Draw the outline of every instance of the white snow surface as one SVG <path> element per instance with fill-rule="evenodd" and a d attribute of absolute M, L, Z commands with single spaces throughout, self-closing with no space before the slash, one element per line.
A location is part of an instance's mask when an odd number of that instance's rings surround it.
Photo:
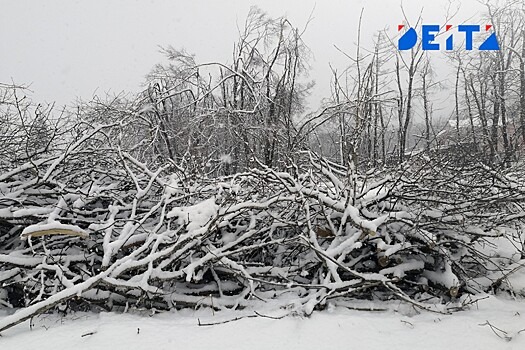
<path fill-rule="evenodd" d="M 27 226 L 22 232 L 20 236 L 21 238 L 25 238 L 33 233 L 40 231 L 47 230 L 68 230 L 76 232 L 83 237 L 87 237 L 90 235 L 86 231 L 82 229 L 75 225 L 63 224 L 57 221 L 52 221 L 48 223 L 43 223 Z"/>
<path fill-rule="evenodd" d="M 198 326 L 198 320 L 203 323 L 214 323 L 254 314 L 253 310 L 213 312 L 209 309 L 175 311 L 148 316 L 133 314 L 102 313 L 98 314 L 78 313 L 62 317 L 55 315 L 43 315 L 33 319 L 33 327 L 30 331 L 28 321 L 4 332 L 0 338 L 0 349 L 32 350 L 81 349 L 107 349 L 116 350 L 153 349 L 157 350 L 188 349 L 288 349 L 385 349 L 392 350 L 403 349 L 488 349 L 525 349 L 525 328 L 525 301 L 491 296 L 474 304 L 470 310 L 458 312 L 451 315 L 443 315 L 426 312 L 419 313 L 406 304 L 394 303 L 389 305 L 389 311 L 369 312 L 329 307 L 326 311 L 314 312 L 310 317 L 288 316 L 281 319 L 271 319 L 262 317 L 246 318 L 231 322 L 210 326 Z M 271 316 L 281 316 L 285 311 L 271 308 L 259 313 Z M 488 323 L 502 331 L 492 330 Z M 368 303 L 355 306 L 367 307 Z M 6 314 L 0 310 L 0 317 Z"/>
<path fill-rule="evenodd" d="M 231 164 L 233 160 L 232 159 L 231 155 L 227 154 L 224 154 L 219 157 L 220 162 L 226 164 Z"/>
<path fill-rule="evenodd" d="M 215 196 L 198 203 L 192 206 L 184 207 L 177 207 L 172 209 L 167 215 L 168 218 L 178 217 L 178 225 L 187 225 L 187 230 L 191 231 L 205 226 L 208 221 L 217 213 L 219 206 L 215 202 Z"/>

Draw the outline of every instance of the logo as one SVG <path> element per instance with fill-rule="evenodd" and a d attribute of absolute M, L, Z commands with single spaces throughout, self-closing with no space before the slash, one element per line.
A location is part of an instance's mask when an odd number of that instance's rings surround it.
<path fill-rule="evenodd" d="M 473 50 L 473 38 L 475 34 L 481 31 L 480 25 L 472 24 L 465 24 L 457 26 L 457 31 L 451 31 L 452 25 L 448 24 L 445 27 L 445 33 L 451 33 L 447 38 L 445 44 L 445 50 L 453 50 L 454 44 L 454 38 L 459 35 L 463 36 L 465 39 L 465 50 Z M 427 50 L 431 51 L 436 50 L 440 50 L 440 43 L 435 41 L 440 31 L 440 25 L 431 25 L 427 24 L 422 26 L 421 35 L 422 50 Z M 398 39 L 398 50 L 410 50 L 416 45 L 418 38 L 415 28 L 409 27 L 407 31 Z M 495 32 L 492 32 L 489 37 L 485 39 L 478 49 L 479 50 L 499 50 L 499 44 Z M 491 31 L 492 25 L 485 25 L 485 32 Z M 398 31 L 401 31 L 406 25 L 398 25 Z"/>

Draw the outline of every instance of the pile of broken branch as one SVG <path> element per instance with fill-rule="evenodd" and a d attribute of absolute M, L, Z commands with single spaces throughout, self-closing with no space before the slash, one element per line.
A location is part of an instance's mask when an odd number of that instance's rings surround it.
<path fill-rule="evenodd" d="M 466 300 L 465 296 L 501 287 L 507 275 L 519 268 L 523 258 L 522 236 L 524 192 L 519 180 L 520 169 L 495 170 L 480 164 L 461 169 L 446 162 L 413 159 L 401 169 L 373 170 L 363 173 L 339 165 L 305 151 L 295 157 L 298 161 L 279 171 L 260 164 L 242 173 L 216 178 L 208 178 L 170 164 L 153 169 L 113 144 L 104 136 L 111 125 L 92 127 L 62 152 L 43 154 L 0 173 L 0 306 L 21 310 L 0 320 L 0 332 L 37 314 L 51 310 L 125 310 L 129 308 L 150 308 L 160 310 L 189 307 L 240 308 L 271 300 L 292 311 L 307 314 L 330 303 L 337 304 L 350 299 L 386 300 L 396 298 L 422 309 L 447 312 L 447 304 L 456 306 Z M 514 244 L 516 251 L 508 256 L 490 254 L 486 248 L 496 239 L 504 239 Z"/>

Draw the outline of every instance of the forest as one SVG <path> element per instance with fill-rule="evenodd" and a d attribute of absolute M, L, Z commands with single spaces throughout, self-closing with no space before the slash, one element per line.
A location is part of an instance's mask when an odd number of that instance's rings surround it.
<path fill-rule="evenodd" d="M 240 310 L 250 305 L 271 302 L 292 314 L 307 315 L 331 305 L 351 307 L 350 300 L 399 301 L 429 312 L 445 314 L 468 308 L 480 293 L 507 293 L 517 297 L 525 295 L 511 280 L 525 264 L 525 10 L 522 2 L 508 1 L 501 5 L 488 4 L 478 23 L 489 23 L 497 34 L 500 51 L 467 50 L 459 45 L 444 54 L 455 75 L 448 87 L 434 73 L 432 54 L 417 44 L 411 50 L 399 51 L 396 43 L 402 32 L 378 31 L 372 47 L 362 47 L 357 37 L 356 52 L 346 54 L 349 67 L 343 71 L 332 69 L 331 84 L 315 112 L 307 107 L 313 83 L 308 76 L 311 53 L 300 29 L 285 17 L 273 18 L 255 7 L 241 24 L 229 61 L 200 63 L 193 54 L 171 47 L 164 48 L 166 62 L 152 67 L 139 94 L 98 97 L 63 108 L 33 101 L 26 86 L 0 82 L 0 308 L 18 311 L 0 319 L 0 333 L 43 312 L 158 310 L 201 308 Z M 434 110 L 434 99 L 445 91 L 451 115 Z"/>

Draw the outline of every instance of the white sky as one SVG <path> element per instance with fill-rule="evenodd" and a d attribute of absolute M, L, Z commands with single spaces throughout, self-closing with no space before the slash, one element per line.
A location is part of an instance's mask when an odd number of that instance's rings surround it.
<path fill-rule="evenodd" d="M 403 18 L 400 7 L 401 0 L 316 0 L 184 0 L 152 0 L 148 1 L 128 0 L 92 0 L 88 1 L 58 0 L 35 1 L 31 0 L 0 0 L 0 82 L 30 84 L 35 99 L 67 104 L 78 97 L 89 99 L 96 93 L 102 95 L 108 90 L 117 93 L 121 91 L 138 91 L 145 76 L 154 64 L 163 60 L 158 46 L 174 46 L 196 54 L 198 63 L 214 60 L 226 61 L 230 58 L 233 45 L 237 38 L 237 23 L 242 24 L 251 6 L 256 5 L 275 17 L 286 15 L 296 27 L 304 27 L 313 10 L 313 18 L 303 38 L 310 47 L 314 55 L 311 77 L 317 82 L 312 101 L 329 95 L 330 62 L 341 70 L 350 62 L 335 49 L 334 44 L 349 53 L 354 53 L 359 13 L 364 8 L 362 35 L 364 43 L 369 43 L 377 30 L 388 28 L 393 36 Z M 447 0 L 404 0 L 403 5 L 410 19 L 415 20 L 422 8 L 424 22 L 443 24 Z M 455 6 L 461 5 L 461 11 L 454 24 L 483 12 L 483 6 L 475 0 L 454 1 Z"/>

